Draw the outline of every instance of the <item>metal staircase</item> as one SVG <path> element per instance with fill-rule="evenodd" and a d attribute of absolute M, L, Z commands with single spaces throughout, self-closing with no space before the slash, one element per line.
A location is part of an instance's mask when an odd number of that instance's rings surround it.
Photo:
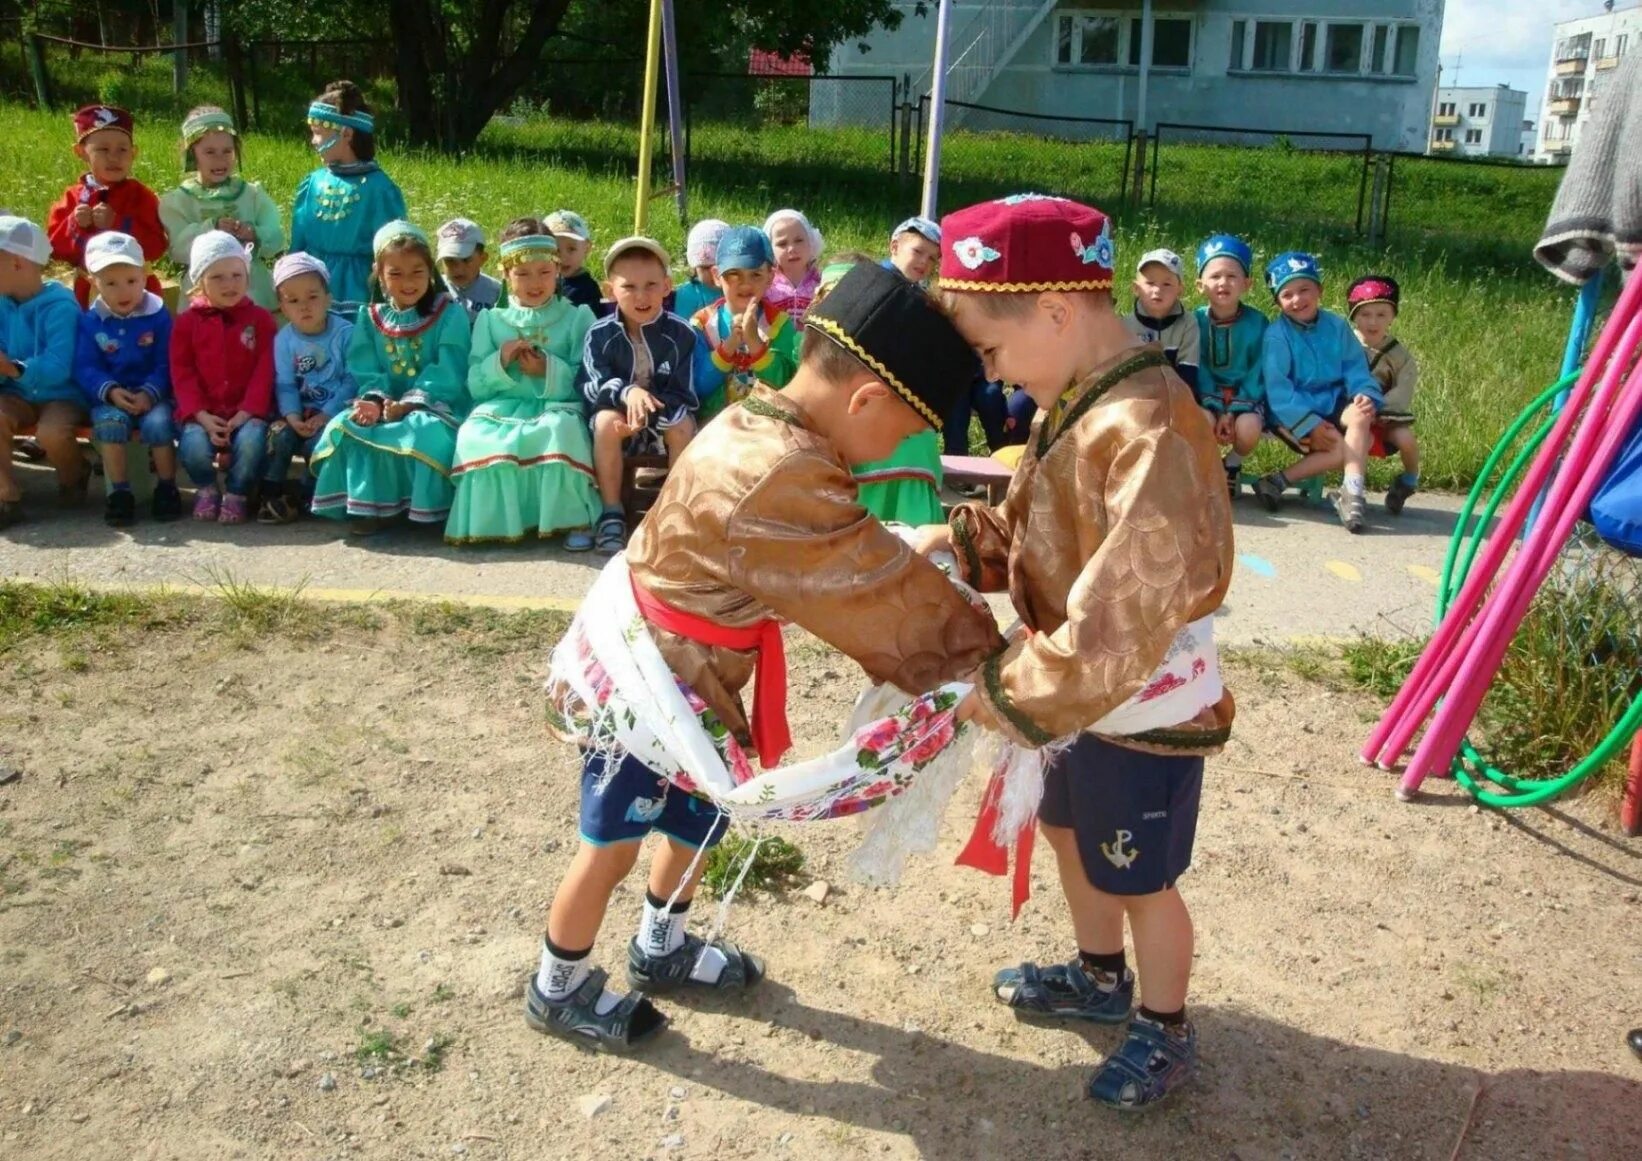
<path fill-rule="evenodd" d="M 977 103 L 994 79 L 1013 59 L 1042 22 L 1056 6 L 1058 0 L 987 0 L 970 19 L 949 34 L 946 98 L 950 102 Z M 918 81 L 914 93 L 928 93 L 933 81 L 932 65 Z M 963 110 L 950 110 L 949 118 L 955 119 Z"/>

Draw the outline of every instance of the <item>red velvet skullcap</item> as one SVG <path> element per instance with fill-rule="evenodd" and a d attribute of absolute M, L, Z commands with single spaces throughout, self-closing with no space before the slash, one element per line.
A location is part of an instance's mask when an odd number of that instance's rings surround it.
<path fill-rule="evenodd" d="M 130 138 L 134 133 L 134 120 L 131 113 L 120 107 L 93 103 L 76 110 L 72 116 L 76 135 L 76 145 L 82 142 L 92 133 L 105 129 L 113 129 L 123 132 Z"/>
<path fill-rule="evenodd" d="M 1063 198 L 1034 194 L 1020 194 L 954 211 L 941 221 L 942 255 L 938 286 L 946 291 L 1019 292 L 1108 290 L 1112 287 L 1115 257 L 1109 218 L 1100 210 Z"/>

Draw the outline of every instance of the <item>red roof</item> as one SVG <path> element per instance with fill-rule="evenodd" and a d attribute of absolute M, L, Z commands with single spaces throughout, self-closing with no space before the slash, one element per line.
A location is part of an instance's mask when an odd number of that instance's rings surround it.
<path fill-rule="evenodd" d="M 785 57 L 776 52 L 754 48 L 749 52 L 748 74 L 759 76 L 812 76 L 814 71 L 810 60 L 801 52 Z"/>

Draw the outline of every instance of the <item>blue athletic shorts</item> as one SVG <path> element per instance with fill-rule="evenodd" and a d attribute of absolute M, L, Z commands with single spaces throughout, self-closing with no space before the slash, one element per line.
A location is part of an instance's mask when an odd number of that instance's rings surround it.
<path fill-rule="evenodd" d="M 711 803 L 676 788 L 640 761 L 628 755 L 602 790 L 598 787 L 606 772 L 606 759 L 600 755 L 584 751 L 579 827 L 582 841 L 599 846 L 643 840 L 653 829 L 686 846 L 695 848 L 716 846 L 725 832 L 728 822 Z"/>
<path fill-rule="evenodd" d="M 1088 881 L 1098 890 L 1113 895 L 1145 895 L 1168 889 L 1189 868 L 1199 809 L 1204 762 L 1203 758 L 1151 754 L 1125 748 L 1091 735 L 1082 735 L 1071 747 L 1053 759 L 1047 771 L 1039 818 L 1045 824 L 1073 830 Z"/>

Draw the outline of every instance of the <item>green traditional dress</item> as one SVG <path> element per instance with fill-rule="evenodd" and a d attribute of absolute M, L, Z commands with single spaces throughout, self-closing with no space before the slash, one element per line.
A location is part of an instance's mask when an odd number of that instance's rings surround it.
<path fill-rule="evenodd" d="M 309 466 L 317 477 L 312 511 L 327 517 L 387 517 L 407 512 L 413 522 L 444 522 L 452 505 L 453 487 L 449 478 L 458 427 L 468 405 L 466 382 L 470 334 L 467 314 L 461 306 L 442 293 L 429 315 L 380 303 L 361 307 L 348 349 L 347 364 L 357 383 L 359 400 L 394 401 L 418 404 L 418 409 L 398 420 L 366 427 L 353 422 L 351 407 L 334 417 L 322 432 Z"/>
<path fill-rule="evenodd" d="M 250 267 L 250 296 L 260 306 L 271 311 L 278 305 L 270 270 L 273 260 L 285 249 L 286 240 L 278 207 L 259 184 L 235 176 L 214 187 L 203 186 L 195 176 L 188 176 L 179 187 L 166 193 L 159 201 L 159 217 L 169 236 L 169 258 L 186 270 L 189 266 L 191 245 L 201 233 L 217 228 L 218 219 L 231 218 L 251 225 L 255 232 L 255 248 Z"/>
<path fill-rule="evenodd" d="M 530 535 L 545 538 L 564 531 L 591 527 L 601 512 L 595 480 L 591 437 L 584 400 L 575 383 L 585 340 L 594 318 L 590 309 L 557 296 L 541 307 L 499 306 L 480 312 L 474 323 L 467 386 L 475 405 L 457 433 L 454 466 L 455 497 L 445 534 L 446 542 L 518 541 Z M 546 377 L 525 377 L 517 363 L 503 368 L 499 348 L 516 338 L 528 341 L 545 355 Z"/>
<path fill-rule="evenodd" d="M 939 433 L 929 430 L 907 437 L 889 458 L 854 467 L 853 474 L 858 486 L 860 504 L 881 521 L 902 523 L 914 526 L 944 523 L 946 518 L 940 500 L 942 476 Z"/>

